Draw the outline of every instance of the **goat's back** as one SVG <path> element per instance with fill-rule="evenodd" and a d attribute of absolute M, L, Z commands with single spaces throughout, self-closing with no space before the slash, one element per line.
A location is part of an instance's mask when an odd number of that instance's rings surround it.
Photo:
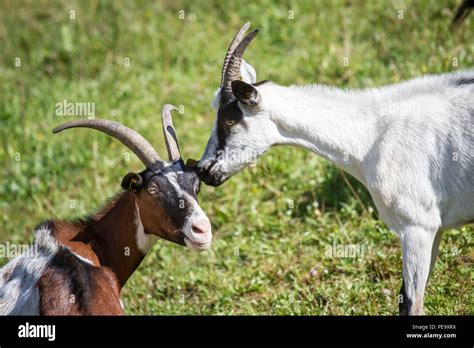
<path fill-rule="evenodd" d="M 97 267 L 78 257 L 68 248 L 60 244 L 53 234 L 53 222 L 49 222 L 38 225 L 35 229 L 35 241 L 28 251 L 12 260 L 0 269 L 0 315 L 106 315 L 123 314 L 119 297 L 120 290 L 116 276 L 110 269 L 103 267 Z"/>

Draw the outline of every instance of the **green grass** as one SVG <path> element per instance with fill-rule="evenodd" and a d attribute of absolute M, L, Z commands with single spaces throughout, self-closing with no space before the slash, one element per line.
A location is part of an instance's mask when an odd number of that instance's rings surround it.
<path fill-rule="evenodd" d="M 209 135 L 214 117 L 210 104 L 219 82 L 222 59 L 232 35 L 246 20 L 263 30 L 245 55 L 256 68 L 260 79 L 270 79 L 282 84 L 322 83 L 358 88 L 383 85 L 428 73 L 446 72 L 474 66 L 474 22 L 471 17 L 455 35 L 447 28 L 458 1 L 269 1 L 136 1 L 0 1 L 0 178 L 0 242 L 25 243 L 31 240 L 31 231 L 37 223 L 49 217 L 66 218 L 78 217 L 98 208 L 102 202 L 119 190 L 121 178 L 130 170 L 141 171 L 143 165 L 118 142 L 97 132 L 79 131 L 52 136 L 51 128 L 71 118 L 54 116 L 55 104 L 63 101 L 96 102 L 96 117 L 119 121 L 141 132 L 165 155 L 159 112 L 164 102 L 184 106 L 184 113 L 174 118 L 184 156 L 199 159 Z M 333 165 L 311 153 L 296 148 L 274 148 L 253 168 L 247 169 L 217 189 L 203 186 L 200 201 L 212 222 L 215 236 L 212 250 L 199 254 L 164 241 L 158 242 L 125 287 L 122 295 L 128 314 L 345 314 L 398 314 L 397 294 L 401 283 L 401 250 L 397 239 L 378 218 L 366 190 L 354 180 L 350 181 L 368 210 L 367 214 Z M 427 314 L 474 314 L 473 225 L 445 233 L 439 259 L 427 289 L 425 301 Z M 334 243 L 363 245 L 364 258 L 330 258 L 324 251 Z M 70 10 L 76 10 L 76 20 L 69 19 Z M 14 67 L 17 56 L 21 59 L 21 67 Z M 344 57 L 349 57 L 349 66 L 342 65 Z M 126 58 L 130 58 L 130 68 L 123 65 Z M 402 9 L 403 19 L 396 18 Z"/>

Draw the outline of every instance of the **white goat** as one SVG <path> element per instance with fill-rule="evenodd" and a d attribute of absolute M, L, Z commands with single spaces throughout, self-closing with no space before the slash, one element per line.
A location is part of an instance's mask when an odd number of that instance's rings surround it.
<path fill-rule="evenodd" d="M 243 37 L 249 26 L 248 22 L 237 34 L 228 50 L 224 63 L 221 85 L 213 104 L 217 112 L 215 125 L 198 168 L 202 180 L 208 184 L 217 186 L 252 162 L 272 146 L 282 144 L 299 146 L 310 150 L 329 160 L 358 179 L 369 190 L 381 218 L 401 238 L 403 253 L 403 271 L 401 314 L 422 314 L 425 287 L 437 255 L 442 231 L 451 228 L 474 222 L 474 70 L 435 76 L 427 76 L 387 87 L 354 91 L 316 85 L 304 87 L 295 86 L 285 87 L 269 82 L 256 83 L 255 69 L 241 59 L 245 49 L 258 32 L 258 29 Z"/>

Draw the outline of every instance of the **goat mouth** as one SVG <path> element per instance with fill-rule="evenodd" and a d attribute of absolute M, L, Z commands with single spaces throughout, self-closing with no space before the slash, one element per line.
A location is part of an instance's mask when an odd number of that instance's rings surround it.
<path fill-rule="evenodd" d="M 198 242 L 192 241 L 186 237 L 184 239 L 186 246 L 193 250 L 198 251 L 202 251 L 206 250 L 210 247 L 211 243 L 211 241 L 202 242 Z"/>
<path fill-rule="evenodd" d="M 222 175 L 217 176 L 209 173 L 206 173 L 201 176 L 200 180 L 206 184 L 206 185 L 215 187 L 219 186 L 229 179 L 229 177 L 225 177 Z"/>
<path fill-rule="evenodd" d="M 215 160 L 205 169 L 198 170 L 198 175 L 199 179 L 207 185 L 216 187 L 223 183 L 226 179 L 223 179 L 223 176 L 221 175 L 212 174 L 211 172 L 213 168 L 218 162 Z"/>

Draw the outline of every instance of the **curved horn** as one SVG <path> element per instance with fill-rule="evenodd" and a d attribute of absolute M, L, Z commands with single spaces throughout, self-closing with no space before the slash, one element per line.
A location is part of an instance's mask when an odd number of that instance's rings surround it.
<path fill-rule="evenodd" d="M 250 22 L 246 22 L 248 23 L 244 24 L 234 37 L 227 51 L 224 62 L 222 71 L 221 82 L 221 87 L 223 85 L 228 64 L 235 49 L 242 40 L 246 31 L 247 31 L 250 26 Z"/>
<path fill-rule="evenodd" d="M 150 143 L 137 132 L 117 122 L 113 121 L 98 119 L 89 119 L 87 120 L 78 120 L 65 123 L 53 129 L 53 133 L 57 133 L 66 129 L 80 127 L 96 129 L 109 135 L 119 140 L 138 156 L 140 160 L 144 163 L 147 168 L 164 165 L 162 161 L 157 153 Z"/>
<path fill-rule="evenodd" d="M 240 69 L 241 65 L 242 57 L 246 49 L 250 43 L 255 37 L 258 33 L 260 29 L 255 29 L 242 39 L 238 44 L 230 56 L 227 62 L 226 68 L 223 74 L 223 80 L 221 84 L 222 95 L 227 99 L 231 99 L 232 93 L 231 82 L 235 80 L 240 79 Z M 241 33 L 239 32 L 236 36 L 237 36 Z"/>
<path fill-rule="evenodd" d="M 170 161 L 175 161 L 181 158 L 177 137 L 172 121 L 172 117 L 171 112 L 173 110 L 179 110 L 173 105 L 169 104 L 165 104 L 162 109 L 162 121 L 163 131 L 165 138 L 166 145 Z"/>

